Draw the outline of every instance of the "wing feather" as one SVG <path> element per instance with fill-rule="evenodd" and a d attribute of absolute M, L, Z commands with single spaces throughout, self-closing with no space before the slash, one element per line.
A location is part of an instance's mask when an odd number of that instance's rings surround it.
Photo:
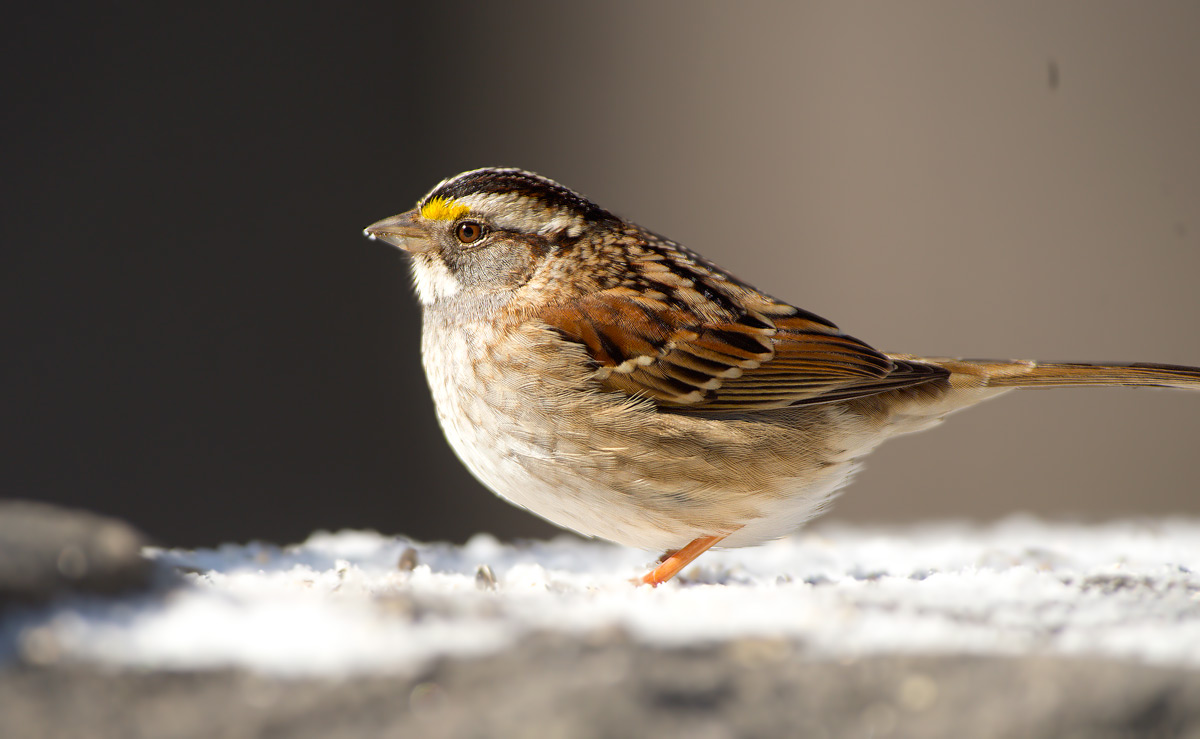
<path fill-rule="evenodd" d="M 583 344 L 596 368 L 597 378 L 605 389 L 651 399 L 665 407 L 692 412 L 752 410 L 831 402 L 925 383 L 945 375 L 941 368 L 916 362 L 894 361 L 861 341 L 838 331 L 831 323 L 779 303 L 778 316 L 759 311 L 746 311 L 717 320 L 706 320 L 665 300 L 648 299 L 632 290 L 606 290 L 543 312 L 544 321 L 566 338 Z"/>

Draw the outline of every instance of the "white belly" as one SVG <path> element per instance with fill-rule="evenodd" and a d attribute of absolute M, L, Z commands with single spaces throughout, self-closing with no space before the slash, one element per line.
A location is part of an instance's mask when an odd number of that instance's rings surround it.
<path fill-rule="evenodd" d="M 525 364 L 510 357 L 489 356 L 468 329 L 454 342 L 433 342 L 427 330 L 423 343 L 423 358 L 441 426 L 453 450 L 474 476 L 497 495 L 558 525 L 581 533 L 647 549 L 675 549 L 700 536 L 728 534 L 722 546 L 746 546 L 785 535 L 816 514 L 848 479 L 865 448 L 826 449 L 821 429 L 839 423 L 836 412 L 828 408 L 776 413 L 771 420 L 717 421 L 698 416 L 664 415 L 647 402 L 636 402 L 612 393 L 581 393 L 589 384 L 583 362 L 566 357 L 559 368 L 534 382 Z M 539 330 L 530 329 L 529 341 L 545 341 Z"/>

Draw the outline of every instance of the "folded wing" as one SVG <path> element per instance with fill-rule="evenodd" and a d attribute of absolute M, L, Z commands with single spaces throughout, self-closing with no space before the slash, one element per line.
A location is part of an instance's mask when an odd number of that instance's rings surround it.
<path fill-rule="evenodd" d="M 726 315 L 704 317 L 665 292 L 618 288 L 594 293 L 576 301 L 556 306 L 543 317 L 552 328 L 586 348 L 603 388 L 653 400 L 662 406 L 697 412 L 759 410 L 828 402 L 864 396 L 941 379 L 949 373 L 936 365 L 892 359 L 859 340 L 840 332 L 833 324 L 784 303 L 760 304 L 761 310 L 736 309 L 733 301 L 724 302 Z"/>

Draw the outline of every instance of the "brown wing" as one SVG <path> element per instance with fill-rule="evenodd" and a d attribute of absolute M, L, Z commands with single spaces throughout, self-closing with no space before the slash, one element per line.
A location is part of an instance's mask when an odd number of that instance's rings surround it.
<path fill-rule="evenodd" d="M 729 411 L 778 408 L 853 398 L 924 383 L 945 376 L 946 372 L 933 365 L 891 359 L 820 318 L 771 299 L 740 283 L 718 281 L 699 287 L 720 292 L 702 295 L 710 316 L 703 318 L 687 302 L 660 290 L 641 290 L 624 287 L 600 291 L 543 312 L 543 320 L 567 338 L 583 344 L 596 366 L 598 378 L 606 389 L 652 399 L 661 405 L 689 411 Z M 712 311 L 713 298 L 719 298 L 720 311 Z"/>

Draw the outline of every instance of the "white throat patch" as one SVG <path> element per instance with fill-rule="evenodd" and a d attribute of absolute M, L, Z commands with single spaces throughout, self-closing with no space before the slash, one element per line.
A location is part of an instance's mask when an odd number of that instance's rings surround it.
<path fill-rule="evenodd" d="M 423 305 L 432 305 L 439 300 L 450 298 L 457 294 L 461 286 L 457 278 L 448 268 L 440 257 L 435 254 L 417 253 L 413 255 L 411 266 L 415 285 L 419 299 Z"/>

